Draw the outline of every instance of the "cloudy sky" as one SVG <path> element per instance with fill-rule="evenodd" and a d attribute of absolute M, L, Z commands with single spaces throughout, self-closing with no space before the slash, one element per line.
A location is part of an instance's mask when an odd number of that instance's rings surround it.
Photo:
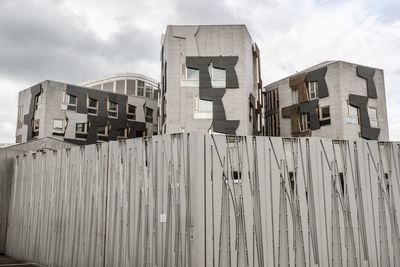
<path fill-rule="evenodd" d="M 315 0 L 246 0 L 203 0 L 199 1 L 179 0 L 125 0 L 0 0 L 0 143 L 14 142 L 16 124 L 18 91 L 47 79 L 71 83 L 77 83 L 107 74 L 119 72 L 137 72 L 159 79 L 160 75 L 159 55 L 161 35 L 169 24 L 246 24 L 253 38 L 257 42 L 262 54 L 262 74 L 264 85 L 325 60 L 343 60 L 384 69 L 389 121 L 390 140 L 400 140 L 400 55 L 400 2 L 396 0 L 339 0 L 335 1 Z"/>

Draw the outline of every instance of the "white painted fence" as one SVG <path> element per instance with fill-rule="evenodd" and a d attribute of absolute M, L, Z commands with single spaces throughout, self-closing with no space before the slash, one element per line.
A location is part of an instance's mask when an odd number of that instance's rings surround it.
<path fill-rule="evenodd" d="M 133 139 L 122 142 L 113 142 L 48 152 L 28 154 L 17 158 L 12 184 L 6 253 L 20 259 L 34 261 L 53 266 L 296 266 L 400 266 L 400 241 L 399 228 L 400 214 L 399 145 L 395 143 L 379 143 L 375 141 L 337 141 L 313 138 L 291 139 L 260 137 L 232 137 L 197 134 L 160 135 L 147 139 Z"/>

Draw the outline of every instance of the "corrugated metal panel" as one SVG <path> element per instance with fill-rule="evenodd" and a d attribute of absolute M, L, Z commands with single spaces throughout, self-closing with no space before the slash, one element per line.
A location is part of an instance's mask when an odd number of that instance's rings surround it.
<path fill-rule="evenodd" d="M 262 137 L 229 137 L 221 135 L 179 134 L 106 143 L 50 152 L 31 153 L 17 158 L 15 172 L 12 183 L 9 223 L 7 239 L 7 253 L 17 258 L 55 266 L 305 266 L 400 266 L 399 213 L 400 203 L 399 148 L 397 143 L 379 143 L 375 141 L 336 141 L 314 138 L 290 139 Z"/>

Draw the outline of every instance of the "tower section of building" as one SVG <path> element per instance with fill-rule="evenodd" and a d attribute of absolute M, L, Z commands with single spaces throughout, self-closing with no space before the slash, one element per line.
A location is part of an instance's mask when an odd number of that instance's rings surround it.
<path fill-rule="evenodd" d="M 351 139 L 388 140 L 388 128 L 386 102 L 383 70 L 342 61 L 327 61 L 268 85 L 263 89 L 264 117 L 264 131 L 266 135 L 292 137 L 312 136 L 338 139 Z"/>
<path fill-rule="evenodd" d="M 218 133 L 244 135 L 258 135 L 261 131 L 261 105 L 259 101 L 261 93 L 261 84 L 259 58 L 259 52 L 257 46 L 253 43 L 245 25 L 207 25 L 179 26 L 169 25 L 162 39 L 161 59 L 162 63 L 162 72 L 160 102 L 160 118 L 159 129 L 161 133 L 173 133 L 187 131 L 214 132 Z"/>

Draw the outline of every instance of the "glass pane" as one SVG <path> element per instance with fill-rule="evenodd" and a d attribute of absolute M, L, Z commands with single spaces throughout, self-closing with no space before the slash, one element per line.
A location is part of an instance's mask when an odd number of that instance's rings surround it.
<path fill-rule="evenodd" d="M 154 89 L 153 94 L 154 94 L 153 97 L 154 99 L 158 99 L 158 89 Z"/>
<path fill-rule="evenodd" d="M 348 117 L 347 115 L 346 120 L 346 122 L 354 124 L 358 124 L 358 118 L 354 117 Z"/>
<path fill-rule="evenodd" d="M 101 126 L 97 127 L 97 134 L 105 135 L 106 131 L 106 126 Z"/>
<path fill-rule="evenodd" d="M 377 110 L 374 108 L 368 108 L 369 116 L 370 119 L 377 119 Z"/>
<path fill-rule="evenodd" d="M 97 100 L 90 98 L 89 99 L 89 107 L 96 108 L 97 108 Z"/>
<path fill-rule="evenodd" d="M 190 80 L 198 80 L 199 78 L 199 71 L 194 69 L 187 68 L 187 79 Z"/>
<path fill-rule="evenodd" d="M 76 104 L 77 97 L 76 99 L 76 97 L 72 95 L 68 95 L 68 101 L 69 99 L 68 103 L 71 104 Z"/>
<path fill-rule="evenodd" d="M 181 67 L 181 79 L 185 79 L 185 64 L 182 64 Z"/>
<path fill-rule="evenodd" d="M 213 103 L 212 101 L 202 100 L 200 98 L 199 103 L 199 111 L 202 112 L 211 112 L 212 114 L 213 108 Z"/>
<path fill-rule="evenodd" d="M 146 108 L 146 116 L 152 116 L 153 114 L 153 110 L 149 108 Z"/>
<path fill-rule="evenodd" d="M 378 126 L 378 121 L 376 120 L 370 120 L 370 124 L 372 128 L 373 127 L 377 128 Z"/>
<path fill-rule="evenodd" d="M 152 86 L 148 85 L 146 85 L 146 93 L 145 97 L 150 98 L 152 97 Z"/>
<path fill-rule="evenodd" d="M 206 113 L 202 112 L 195 112 L 194 115 L 194 119 L 212 119 L 213 117 L 212 115 L 214 114 L 207 112 Z"/>
<path fill-rule="evenodd" d="M 138 86 L 142 86 L 143 88 L 144 84 L 144 81 L 138 80 Z"/>
<path fill-rule="evenodd" d="M 199 81 L 197 80 L 181 80 L 181 86 L 184 87 L 199 87 Z"/>
<path fill-rule="evenodd" d="M 133 113 L 131 114 L 135 113 L 136 109 L 136 107 L 132 105 L 128 105 L 128 113 Z"/>
<path fill-rule="evenodd" d="M 144 88 L 142 87 L 138 87 L 137 90 L 137 95 L 140 96 L 144 96 Z"/>
<path fill-rule="evenodd" d="M 354 116 L 358 116 L 358 108 L 354 107 L 349 105 L 349 115 Z"/>
<path fill-rule="evenodd" d="M 109 110 L 113 111 L 117 111 L 117 104 L 113 102 L 109 102 Z"/>
<path fill-rule="evenodd" d="M 225 70 L 223 69 L 214 68 L 213 71 L 213 77 L 211 77 L 215 80 L 223 80 L 221 79 L 225 80 Z"/>
<path fill-rule="evenodd" d="M 117 131 L 117 136 L 121 137 L 125 137 L 125 129 L 123 128 L 118 128 Z"/>
<path fill-rule="evenodd" d="M 53 120 L 53 128 L 56 129 L 62 129 L 63 127 L 63 121 L 61 120 Z"/>
<path fill-rule="evenodd" d="M 212 80 L 211 83 L 212 83 L 212 87 L 217 88 L 223 88 L 227 87 L 224 85 L 226 85 L 225 80 Z"/>
<path fill-rule="evenodd" d="M 322 113 L 321 111 L 322 115 L 322 118 L 329 118 L 330 116 L 330 111 L 329 107 L 325 107 L 323 108 L 322 109 Z"/>
<path fill-rule="evenodd" d="M 84 132 L 84 123 L 77 123 L 76 126 L 76 132 Z"/>

